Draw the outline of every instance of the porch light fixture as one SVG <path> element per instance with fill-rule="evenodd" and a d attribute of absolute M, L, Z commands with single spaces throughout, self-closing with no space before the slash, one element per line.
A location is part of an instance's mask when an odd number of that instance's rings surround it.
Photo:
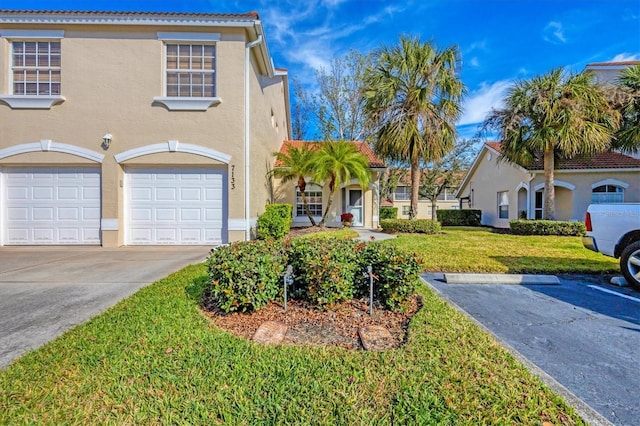
<path fill-rule="evenodd" d="M 102 148 L 106 151 L 109 147 L 112 140 L 112 136 L 110 133 L 106 133 L 102 138 Z"/>

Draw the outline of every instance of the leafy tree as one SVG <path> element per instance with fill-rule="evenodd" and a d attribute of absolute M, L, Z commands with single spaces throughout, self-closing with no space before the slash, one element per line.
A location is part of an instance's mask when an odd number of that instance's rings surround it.
<path fill-rule="evenodd" d="M 398 163 L 394 165 L 387 168 L 387 169 L 380 178 L 380 200 L 393 200 L 393 195 L 400 181 L 404 180 L 407 174 L 407 168 L 402 164 Z"/>
<path fill-rule="evenodd" d="M 370 58 L 357 51 L 352 51 L 345 56 L 333 59 L 329 69 L 322 68 L 316 71 L 315 76 L 317 91 L 304 90 L 299 84 L 296 89 L 296 94 L 300 108 L 315 125 L 319 133 L 320 139 L 328 141 L 343 140 L 349 141 L 365 139 L 368 133 L 366 123 L 363 116 L 362 77 L 367 66 L 370 62 Z M 294 119 L 297 114 L 294 109 Z"/>
<path fill-rule="evenodd" d="M 365 114 L 376 129 L 374 147 L 378 154 L 388 159 L 408 162 L 410 166 L 411 190 L 410 218 L 416 218 L 417 212 L 421 171 L 420 164 L 435 161 L 442 157 L 453 147 L 456 133 L 455 123 L 460 114 L 460 104 L 465 88 L 455 72 L 455 64 L 459 53 L 455 45 L 439 51 L 431 42 L 423 43 L 417 38 L 401 37 L 397 46 L 381 48 L 373 58 L 373 65 L 366 70 L 364 77 Z"/>
<path fill-rule="evenodd" d="M 431 212 L 432 218 L 436 219 L 437 204 L 438 196 L 447 188 L 456 188 L 460 185 L 465 173 L 471 165 L 475 153 L 474 146 L 478 141 L 474 139 L 456 141 L 455 147 L 443 157 L 430 163 L 427 168 L 422 171 L 421 181 L 419 195 L 430 200 L 431 204 Z"/>
<path fill-rule="evenodd" d="M 579 74 L 565 73 L 560 67 L 543 75 L 537 76 L 529 80 L 518 81 L 510 88 L 504 101 L 505 108 L 493 110 L 485 121 L 484 128 L 496 130 L 502 142 L 502 160 L 531 167 L 537 155 L 542 155 L 545 179 L 543 219 L 555 220 L 555 204 L 554 171 L 556 157 L 569 158 L 579 155 L 591 155 L 610 148 L 612 137 L 617 127 L 619 115 L 612 109 L 600 87 L 595 83 L 590 73 Z"/>
<path fill-rule="evenodd" d="M 300 82 L 294 79 L 293 81 L 294 95 L 291 107 L 292 133 L 292 138 L 295 140 L 304 140 L 307 138 L 308 128 L 308 124 L 310 120 L 311 111 L 309 109 L 307 104 L 302 101 L 306 95 L 305 91 Z"/>
<path fill-rule="evenodd" d="M 309 209 L 306 194 L 306 187 L 307 183 L 305 177 L 313 175 L 314 159 L 317 153 L 306 144 L 299 148 L 295 147 L 290 147 L 286 153 L 279 152 L 273 153 L 276 158 L 276 162 L 282 164 L 269 172 L 282 179 L 282 182 L 297 181 L 297 187 L 300 192 L 305 211 L 312 225 L 316 227 L 316 223 Z"/>
<path fill-rule="evenodd" d="M 616 105 L 620 111 L 622 118 L 620 128 L 617 134 L 614 143 L 614 148 L 619 149 L 624 152 L 629 152 L 631 153 L 640 151 L 640 65 L 636 65 L 625 69 L 621 72 L 617 82 L 619 98 L 620 102 Z"/>
<path fill-rule="evenodd" d="M 324 226 L 326 222 L 326 218 L 333 202 L 333 197 L 338 188 L 342 185 L 347 183 L 352 179 L 356 178 L 363 189 L 367 188 L 370 182 L 370 172 L 368 158 L 359 152 L 355 144 L 342 141 L 338 142 L 324 142 L 318 150 L 314 159 L 313 166 L 313 180 L 319 182 L 328 182 L 329 186 L 329 198 L 319 226 Z"/>

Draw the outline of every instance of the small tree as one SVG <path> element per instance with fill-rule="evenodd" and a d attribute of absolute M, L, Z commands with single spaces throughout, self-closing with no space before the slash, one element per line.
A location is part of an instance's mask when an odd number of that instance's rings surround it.
<path fill-rule="evenodd" d="M 286 182 L 296 180 L 298 190 L 300 191 L 305 211 L 312 225 L 316 227 L 316 223 L 309 209 L 305 191 L 306 191 L 306 177 L 312 175 L 315 162 L 316 152 L 307 145 L 304 145 L 300 148 L 290 147 L 286 153 L 278 152 L 274 153 L 277 162 L 282 164 L 269 172 L 282 179 L 282 182 Z"/>
<path fill-rule="evenodd" d="M 447 153 L 444 157 L 438 160 L 431 162 L 422 172 L 420 187 L 420 196 L 429 199 L 431 203 L 431 210 L 432 218 L 436 219 L 437 203 L 438 197 L 447 188 L 456 188 L 460 185 L 464 173 L 470 166 L 474 156 L 474 144 L 478 141 L 474 139 L 457 141 L 452 150 Z"/>
<path fill-rule="evenodd" d="M 324 226 L 326 222 L 326 218 L 331 207 L 334 194 L 341 185 L 346 184 L 352 179 L 356 178 L 363 189 L 367 188 L 370 182 L 371 177 L 368 160 L 366 156 L 359 152 L 355 144 L 342 141 L 338 142 L 325 142 L 318 150 L 313 162 L 313 180 L 319 182 L 328 182 L 329 190 L 329 196 L 326 207 L 321 220 L 318 226 Z"/>

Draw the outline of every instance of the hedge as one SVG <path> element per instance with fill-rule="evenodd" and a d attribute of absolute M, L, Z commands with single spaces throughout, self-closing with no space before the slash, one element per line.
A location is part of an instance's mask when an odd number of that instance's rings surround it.
<path fill-rule="evenodd" d="M 442 226 L 481 226 L 481 210 L 471 209 L 457 210 L 450 209 L 446 210 L 437 210 L 437 219 Z"/>
<path fill-rule="evenodd" d="M 292 204 L 268 204 L 265 208 L 265 212 L 257 218 L 257 230 L 258 238 L 263 239 L 280 239 L 289 233 L 292 220 Z"/>
<path fill-rule="evenodd" d="M 409 233 L 413 233 L 436 234 L 441 230 L 440 223 L 437 221 L 429 219 L 415 219 L 411 220 L 405 219 L 387 219 L 380 221 L 380 225 L 385 232 L 398 233 L 398 232 Z"/>
<path fill-rule="evenodd" d="M 242 312 L 259 310 L 270 301 L 282 296 L 283 274 L 287 264 L 293 266 L 294 282 L 290 294 L 292 298 L 307 300 L 312 305 L 320 307 L 352 298 L 369 296 L 369 281 L 364 274 L 371 264 L 375 277 L 374 288 L 376 300 L 390 309 L 400 309 L 415 291 L 422 265 L 416 255 L 407 253 L 393 246 L 350 240 L 326 239 L 295 239 L 289 242 L 265 241 L 240 242 L 214 249 L 207 260 L 210 282 L 203 295 L 205 303 L 227 312 L 238 311 Z"/>
<path fill-rule="evenodd" d="M 387 219 L 397 219 L 398 212 L 398 208 L 396 207 L 380 207 L 380 220 Z"/>
<path fill-rule="evenodd" d="M 519 235 L 545 235 L 568 236 L 581 236 L 586 235 L 586 229 L 583 222 L 577 222 L 542 220 L 510 220 L 510 229 L 512 234 Z"/>

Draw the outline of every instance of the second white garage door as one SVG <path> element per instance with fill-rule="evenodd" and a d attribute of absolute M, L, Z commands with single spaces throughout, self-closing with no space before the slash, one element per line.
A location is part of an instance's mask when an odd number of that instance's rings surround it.
<path fill-rule="evenodd" d="M 226 215 L 224 187 L 226 174 L 224 170 L 212 168 L 202 169 L 171 169 L 127 168 L 125 177 L 126 187 L 126 243 L 132 245 L 146 244 L 151 245 L 185 245 L 189 244 L 218 245 L 225 242 L 223 237 L 226 233 L 225 219 Z"/>

